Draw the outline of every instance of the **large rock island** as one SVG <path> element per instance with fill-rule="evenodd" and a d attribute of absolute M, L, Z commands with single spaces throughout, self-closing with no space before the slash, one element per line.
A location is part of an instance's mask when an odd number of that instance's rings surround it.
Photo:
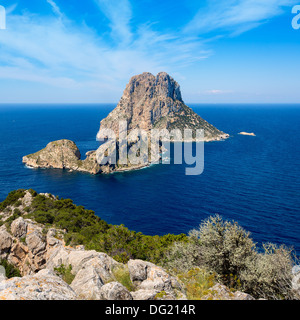
<path fill-rule="evenodd" d="M 179 84 L 164 71 L 155 76 L 150 73 L 145 73 L 132 77 L 126 88 L 120 101 L 116 108 L 101 122 L 101 128 L 106 128 L 111 129 L 118 134 L 119 124 L 120 121 L 127 121 L 129 132 L 134 129 L 142 129 L 148 132 L 152 129 L 166 129 L 170 131 L 173 129 L 190 129 L 194 130 L 199 129 L 204 129 L 204 141 L 216 141 L 225 139 L 230 136 L 219 130 L 203 119 L 184 103 L 181 93 Z"/>
<path fill-rule="evenodd" d="M 225 139 L 229 137 L 229 135 L 219 130 L 203 119 L 185 104 L 182 98 L 179 84 L 171 77 L 166 73 L 162 72 L 155 76 L 150 73 L 145 73 L 132 77 L 123 94 L 118 105 L 106 118 L 101 121 L 100 132 L 103 129 L 108 129 L 113 131 L 118 139 L 120 122 L 127 122 L 128 130 L 128 134 L 135 129 L 143 129 L 148 135 L 152 129 L 162 130 L 166 129 L 170 132 L 174 129 L 179 129 L 183 138 L 184 136 L 184 129 L 192 129 L 192 140 L 195 140 L 197 129 L 203 129 L 204 133 L 203 141 L 217 141 Z M 141 164 L 107 164 L 99 165 L 99 160 L 106 157 L 107 149 L 102 145 L 97 151 L 91 151 L 86 154 L 86 159 L 82 161 L 80 152 L 75 143 L 69 140 L 64 139 L 57 141 L 51 142 L 43 149 L 35 153 L 23 157 L 23 163 L 31 167 L 38 168 L 46 168 L 67 169 L 75 171 L 88 172 L 92 174 L 118 172 L 116 171 L 134 170 L 149 165 L 148 161 Z M 114 146 L 112 143 L 110 151 L 118 153 L 118 142 Z M 178 140 L 173 138 L 173 141 Z"/>

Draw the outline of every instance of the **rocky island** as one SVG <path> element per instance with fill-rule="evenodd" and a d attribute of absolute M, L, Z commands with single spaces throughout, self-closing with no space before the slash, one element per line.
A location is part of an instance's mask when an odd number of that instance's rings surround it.
<path fill-rule="evenodd" d="M 139 129 L 143 130 L 148 134 L 153 129 L 161 130 L 166 129 L 170 132 L 174 129 L 178 129 L 183 135 L 184 129 L 192 129 L 192 139 L 195 140 L 195 133 L 197 129 L 204 129 L 204 136 L 203 140 L 207 142 L 223 140 L 229 137 L 229 135 L 219 130 L 196 114 L 192 109 L 185 105 L 182 98 L 179 84 L 171 77 L 166 73 L 162 72 L 155 76 L 150 73 L 145 73 L 132 77 L 125 90 L 117 106 L 106 118 L 101 121 L 100 130 L 109 129 L 113 131 L 118 139 L 119 135 L 119 125 L 121 121 L 126 121 L 128 129 L 128 135 L 135 129 Z M 148 165 L 148 163 L 134 165 L 117 163 L 113 165 L 109 164 L 99 165 L 101 162 L 97 161 L 97 156 L 96 151 L 91 151 L 86 154 L 86 159 L 82 161 L 80 152 L 75 143 L 69 140 L 64 139 L 57 141 L 51 142 L 43 149 L 35 153 L 23 157 L 23 163 L 31 167 L 38 168 L 46 168 L 67 169 L 75 171 L 88 172 L 92 174 L 107 173 L 129 170 L 134 170 Z M 97 151 L 98 157 L 104 158 L 107 151 L 102 144 Z M 111 144 L 111 152 L 118 151 L 118 142 L 115 146 Z M 176 141 L 173 136 L 173 141 Z"/>
<path fill-rule="evenodd" d="M 106 118 L 102 120 L 100 128 L 106 128 L 111 129 L 118 134 L 119 122 L 123 120 L 127 121 L 128 125 L 128 132 L 134 129 L 142 129 L 148 132 L 152 129 L 166 129 L 170 131 L 173 129 L 179 129 L 183 131 L 185 129 L 204 129 L 204 141 L 216 141 L 225 139 L 230 136 L 219 130 L 203 119 L 190 108 L 183 101 L 179 84 L 164 71 L 155 76 L 150 73 L 145 73 L 132 77 L 130 81 L 127 85 L 118 105 Z"/>

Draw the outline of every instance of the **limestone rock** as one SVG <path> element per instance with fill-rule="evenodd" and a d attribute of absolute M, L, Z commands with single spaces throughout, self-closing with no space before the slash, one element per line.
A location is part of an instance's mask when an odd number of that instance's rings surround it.
<path fill-rule="evenodd" d="M 203 297 L 202 296 L 202 300 L 255 300 L 251 295 L 238 291 L 230 291 L 230 289 L 224 285 L 220 284 L 216 284 L 216 285 L 209 289 L 209 293 Z"/>
<path fill-rule="evenodd" d="M 119 121 L 127 121 L 129 132 L 134 129 L 142 129 L 148 132 L 152 129 L 167 129 L 170 131 L 173 129 L 180 129 L 182 132 L 186 127 L 193 130 L 200 129 L 204 129 L 204 141 L 221 140 L 227 138 L 228 135 L 220 131 L 203 119 L 183 103 L 179 84 L 171 77 L 167 73 L 162 72 L 155 76 L 150 73 L 145 73 L 132 77 L 125 90 L 118 105 L 105 119 L 101 121 L 100 130 L 109 129 L 113 130 L 119 136 Z"/>
<path fill-rule="evenodd" d="M 26 276 L 22 278 L 14 278 L 0 282 L 0 300 L 74 300 L 78 297 L 71 287 L 65 283 L 62 279 L 57 276 L 52 272 L 48 270 L 43 270 L 38 273 L 30 276 Z"/>
<path fill-rule="evenodd" d="M 104 284 L 102 280 L 96 270 L 96 269 L 91 266 L 90 266 L 86 268 L 82 268 L 76 275 L 74 279 L 71 284 L 72 289 L 74 290 L 80 299 L 91 300 L 100 300 L 102 296 L 101 289 L 101 288 Z"/>
<path fill-rule="evenodd" d="M 23 162 L 32 167 L 55 168 L 59 168 L 61 169 L 74 167 L 78 167 L 77 162 L 81 156 L 79 151 L 75 143 L 69 140 L 65 139 L 51 142 L 46 146 L 46 148 L 41 150 L 36 153 L 23 157 Z"/>
<path fill-rule="evenodd" d="M 157 291 L 155 290 L 147 290 L 141 289 L 134 292 L 131 292 L 131 294 L 133 298 L 133 300 L 154 300 L 157 294 Z"/>
<path fill-rule="evenodd" d="M 130 292 L 121 284 L 117 282 L 112 282 L 105 285 L 101 288 L 101 300 L 133 300 L 133 298 Z"/>
<path fill-rule="evenodd" d="M 11 231 L 14 237 L 20 238 L 24 237 L 27 233 L 27 222 L 21 217 L 12 222 L 11 227 Z"/>
<path fill-rule="evenodd" d="M 140 260 L 129 260 L 128 265 L 131 281 L 137 286 L 138 290 L 134 295 L 134 299 L 139 299 L 144 296 L 146 296 L 148 300 L 153 298 L 153 294 L 164 293 L 167 299 L 171 300 L 175 300 L 178 295 L 183 299 L 186 298 L 181 287 L 179 283 L 175 278 L 171 276 L 163 269 L 151 263 Z"/>
<path fill-rule="evenodd" d="M 31 167 L 38 168 L 49 168 L 64 169 L 75 170 L 85 172 L 89 172 L 93 174 L 99 173 L 100 167 L 96 160 L 95 151 L 88 154 L 87 158 L 85 160 L 81 160 L 81 155 L 79 149 L 73 141 L 64 139 L 56 141 L 50 142 L 45 148 L 33 154 L 28 155 L 23 157 L 23 163 Z"/>
<path fill-rule="evenodd" d="M 3 230 L 1 231 L 0 232 L 0 259 L 6 259 L 9 253 L 13 243 L 12 237 L 11 236 L 7 231 Z"/>

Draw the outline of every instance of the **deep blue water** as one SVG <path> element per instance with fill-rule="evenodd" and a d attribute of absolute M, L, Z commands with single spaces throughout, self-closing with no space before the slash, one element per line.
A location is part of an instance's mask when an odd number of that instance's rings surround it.
<path fill-rule="evenodd" d="M 0 201 L 4 200 L 9 191 L 20 188 L 32 188 L 39 192 L 49 192 L 64 198 L 72 198 L 74 202 L 94 211 L 103 219 L 112 224 L 125 224 L 128 228 L 148 234 L 182 233 L 198 226 L 201 221 L 211 215 L 218 213 L 227 219 L 234 219 L 250 232 L 257 243 L 266 242 L 284 243 L 293 247 L 300 253 L 300 181 L 300 142 L 300 106 L 270 106 L 248 105 L 239 106 L 191 105 L 196 112 L 220 129 L 230 134 L 231 138 L 222 142 L 205 143 L 205 172 L 199 176 L 185 176 L 185 165 L 156 165 L 139 171 L 97 176 L 81 173 L 71 173 L 59 170 L 28 169 L 22 163 L 22 156 L 35 152 L 46 146 L 48 142 L 64 138 L 75 141 L 84 156 L 86 151 L 96 149 L 98 144 L 95 138 L 101 120 L 113 109 L 115 105 L 71 106 L 45 106 L 1 106 L 0 114 Z M 255 132 L 257 136 L 253 137 L 236 135 L 239 131 Z"/>

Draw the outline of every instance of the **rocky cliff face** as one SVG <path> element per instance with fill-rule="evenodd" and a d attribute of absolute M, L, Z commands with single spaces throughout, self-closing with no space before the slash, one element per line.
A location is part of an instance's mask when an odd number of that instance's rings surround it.
<path fill-rule="evenodd" d="M 10 220 L 16 207 L 9 207 L 5 213 L 0 212 L 0 218 L 4 222 L 0 229 L 0 260 L 6 260 L 20 270 L 23 277 L 10 279 L 0 278 L 0 300 L 72 300 L 76 299 L 97 300 L 154 300 L 161 292 L 164 299 L 186 299 L 183 289 L 178 280 L 170 275 L 163 269 L 151 263 L 140 260 L 131 260 L 126 264 L 119 263 L 106 254 L 92 250 L 85 250 L 83 246 L 71 247 L 66 245 L 64 239 L 64 231 L 53 228 L 48 229 L 43 225 L 29 219 L 25 219 L 21 216 L 11 222 Z M 70 269 L 73 276 L 72 282 L 68 284 L 55 272 L 62 266 Z M 23 208 L 30 206 L 32 199 L 30 192 L 26 191 L 17 208 L 22 214 L 26 214 Z M 132 283 L 131 292 L 119 282 L 116 275 L 119 271 L 128 276 Z M 47 194 L 46 196 L 55 199 L 52 195 Z M 4 223 L 9 221 L 12 223 Z"/>
<path fill-rule="evenodd" d="M 142 129 L 148 132 L 152 129 L 167 129 L 170 131 L 173 129 L 180 129 L 182 132 L 184 128 L 196 130 L 197 129 L 204 129 L 204 141 L 222 140 L 229 136 L 213 126 L 203 119 L 183 103 L 179 84 L 165 72 L 161 72 L 156 77 L 150 73 L 145 73 L 132 77 L 125 90 L 118 105 L 101 123 L 100 129 L 112 129 L 118 135 L 120 121 L 127 121 L 128 125 L 128 131 L 135 129 Z"/>
<path fill-rule="evenodd" d="M 65 231 L 45 226 L 23 216 L 27 214 L 26 208 L 30 207 L 33 200 L 32 193 L 28 190 L 14 203 L 18 204 L 6 207 L 5 212 L 0 212 L 0 220 L 3 224 L 0 228 L 0 260 L 6 260 L 21 271 L 22 277 L 7 279 L 1 275 L 0 280 L 0 300 L 171 300 L 186 299 L 185 288 L 178 278 L 171 275 L 164 269 L 150 262 L 139 260 L 130 260 L 127 264 L 119 263 L 105 253 L 87 250 L 82 246 L 71 247 L 66 245 L 64 238 Z M 208 299 L 249 300 L 254 298 L 246 294 L 239 292 L 231 293 L 228 288 L 219 285 L 212 288 L 208 295 L 203 298 Z M 60 270 L 70 270 L 68 281 L 64 278 L 64 274 Z M 43 194 L 46 198 L 57 199 L 49 194 Z M 127 285 L 121 283 L 125 275 L 127 279 Z M 20 216 L 14 219 L 17 208 Z"/>
<path fill-rule="evenodd" d="M 38 168 L 49 168 L 64 169 L 73 170 L 95 174 L 99 173 L 101 169 L 96 160 L 96 151 L 87 152 L 85 160 L 81 160 L 81 156 L 80 152 L 78 148 L 74 142 L 69 140 L 64 139 L 52 142 L 51 142 L 43 149 L 33 154 L 28 155 L 23 157 L 23 163 L 31 167 Z"/>

